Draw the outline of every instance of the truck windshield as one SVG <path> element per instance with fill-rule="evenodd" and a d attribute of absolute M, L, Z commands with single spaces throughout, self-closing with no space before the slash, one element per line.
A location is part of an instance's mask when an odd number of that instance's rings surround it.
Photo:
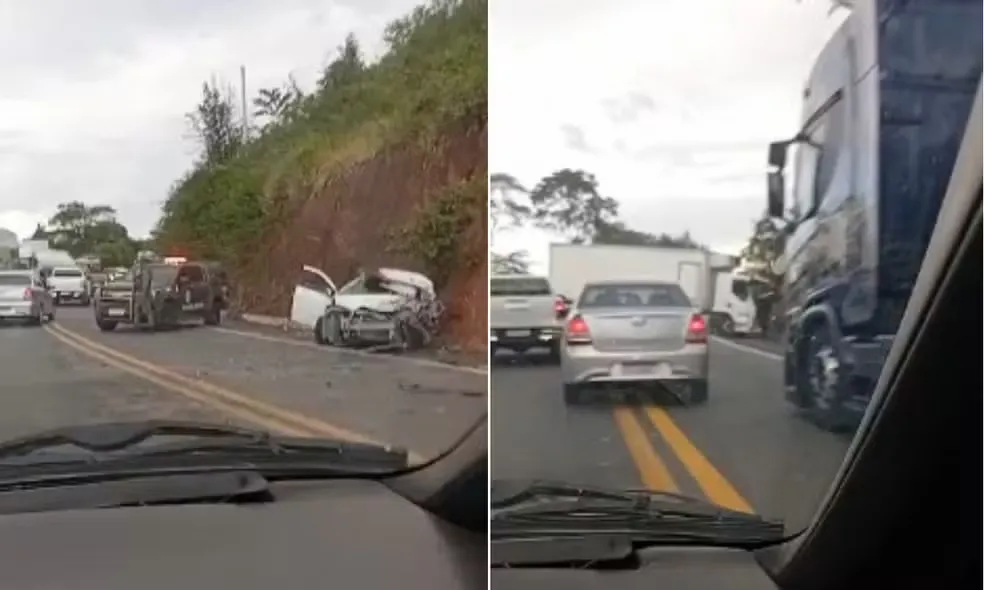
<path fill-rule="evenodd" d="M 748 281 L 741 279 L 734 279 L 732 282 L 732 293 L 739 299 L 743 301 L 748 299 L 749 295 L 749 285 Z"/>
<path fill-rule="evenodd" d="M 548 281 L 542 278 L 532 277 L 524 277 L 522 278 L 494 278 L 490 280 L 489 292 L 491 296 L 547 296 L 552 295 L 552 291 Z"/>
<path fill-rule="evenodd" d="M 585 289 L 578 304 L 578 308 L 609 307 L 692 307 L 690 300 L 679 286 L 675 284 L 651 283 L 625 283 L 620 284 L 589 285 Z"/>

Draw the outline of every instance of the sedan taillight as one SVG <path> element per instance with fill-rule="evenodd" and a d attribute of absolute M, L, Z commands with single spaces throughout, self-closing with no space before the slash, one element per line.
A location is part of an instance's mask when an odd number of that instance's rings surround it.
<path fill-rule="evenodd" d="M 699 314 L 694 314 L 689 320 L 686 339 L 686 342 L 691 343 L 706 343 L 708 338 L 707 325 L 703 316 Z"/>

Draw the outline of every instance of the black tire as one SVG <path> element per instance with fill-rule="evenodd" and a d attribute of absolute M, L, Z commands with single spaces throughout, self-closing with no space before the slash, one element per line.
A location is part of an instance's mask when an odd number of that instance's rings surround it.
<path fill-rule="evenodd" d="M 97 320 L 96 322 L 99 329 L 104 332 L 109 332 L 115 330 L 118 324 L 117 322 L 109 320 Z"/>
<path fill-rule="evenodd" d="M 556 364 L 560 363 L 561 350 L 559 342 L 551 343 L 548 358 L 551 363 Z"/>
<path fill-rule="evenodd" d="M 697 406 L 707 404 L 709 397 L 709 389 L 707 380 L 694 380 L 688 384 L 689 386 L 689 397 L 687 403 L 688 406 Z"/>
<path fill-rule="evenodd" d="M 221 306 L 218 302 L 214 302 L 210 308 L 206 313 L 203 319 L 205 325 L 212 326 L 218 326 L 221 322 Z"/>
<path fill-rule="evenodd" d="M 565 383 L 563 386 L 564 401 L 565 405 L 578 405 L 582 402 L 581 388 L 578 384 L 569 384 Z"/>
<path fill-rule="evenodd" d="M 316 344 L 321 345 L 328 345 L 324 337 L 324 331 L 323 318 L 319 318 L 316 322 L 313 330 L 314 340 Z"/>
<path fill-rule="evenodd" d="M 322 334 L 326 345 L 333 346 L 340 346 L 343 342 L 341 319 L 338 313 L 331 313 L 323 317 L 324 322 Z"/>

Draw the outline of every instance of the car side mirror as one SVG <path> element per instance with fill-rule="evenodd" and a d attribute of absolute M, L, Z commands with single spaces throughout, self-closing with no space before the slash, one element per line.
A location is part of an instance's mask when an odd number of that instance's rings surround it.
<path fill-rule="evenodd" d="M 767 177 L 768 207 L 768 215 L 773 218 L 783 218 L 785 210 L 784 192 L 785 184 L 784 175 L 781 170 L 777 170 L 768 172 Z"/>

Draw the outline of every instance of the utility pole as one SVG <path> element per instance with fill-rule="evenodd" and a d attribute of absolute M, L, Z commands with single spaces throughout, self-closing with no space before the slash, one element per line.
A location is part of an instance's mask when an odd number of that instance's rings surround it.
<path fill-rule="evenodd" d="M 246 79 L 246 70 L 245 65 L 242 65 L 240 69 L 241 79 L 241 97 L 242 119 L 242 138 L 243 142 L 248 141 L 248 113 L 247 102 Z"/>

